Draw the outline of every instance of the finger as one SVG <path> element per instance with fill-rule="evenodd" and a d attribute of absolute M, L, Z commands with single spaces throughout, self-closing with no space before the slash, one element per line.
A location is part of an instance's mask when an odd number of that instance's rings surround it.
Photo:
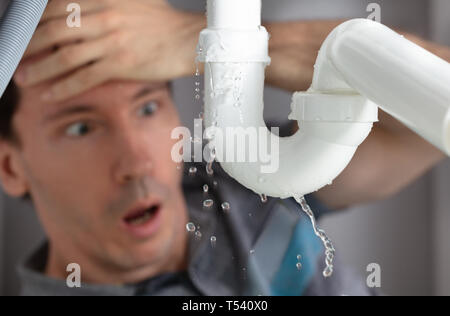
<path fill-rule="evenodd" d="M 47 92 L 42 95 L 42 99 L 45 101 L 49 101 L 56 102 L 65 100 L 87 91 L 109 80 L 114 76 L 114 72 L 111 67 L 112 62 L 108 57 L 85 68 L 83 68 L 67 78 L 57 83 Z"/>
<path fill-rule="evenodd" d="M 41 19 L 41 23 L 52 19 L 59 18 L 65 18 L 72 12 L 74 12 L 74 8 L 73 4 L 77 4 L 79 7 L 82 15 L 90 13 L 97 11 L 103 10 L 110 7 L 110 1 L 104 0 L 79 0 L 75 2 L 72 0 L 54 0 L 49 3 Z"/>
<path fill-rule="evenodd" d="M 64 47 L 40 61 L 25 66 L 18 71 L 17 83 L 21 85 L 28 86 L 37 84 L 41 82 L 56 78 L 89 63 L 102 58 L 111 50 L 116 37 L 111 34 L 98 40 L 69 45 Z"/>
<path fill-rule="evenodd" d="M 25 53 L 24 57 L 29 57 L 54 46 L 58 44 L 82 40 L 86 41 L 91 39 L 100 37 L 105 34 L 119 27 L 121 23 L 121 16 L 114 11 L 108 10 L 84 17 L 81 28 L 71 28 L 67 27 L 66 20 L 62 19 L 53 20 L 38 27 Z"/>

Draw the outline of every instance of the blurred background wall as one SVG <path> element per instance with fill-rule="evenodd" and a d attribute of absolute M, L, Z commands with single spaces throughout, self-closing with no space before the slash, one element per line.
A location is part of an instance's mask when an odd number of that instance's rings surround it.
<path fill-rule="evenodd" d="M 450 264 L 450 233 L 446 227 L 450 222 L 450 197 L 448 193 L 450 188 L 450 162 L 447 161 L 399 194 L 389 200 L 344 211 L 328 217 L 321 224 L 329 232 L 343 261 L 357 273 L 367 275 L 366 268 L 369 263 L 379 263 L 382 270 L 382 291 L 389 295 L 450 295 L 450 273 L 447 268 Z M 450 21 L 446 18 L 450 12 L 450 1 L 444 0 L 263 0 L 263 16 L 266 21 L 278 21 L 298 19 L 367 17 L 366 7 L 369 3 L 376 2 L 382 6 L 382 23 L 398 27 L 450 46 Z M 18 287 L 15 271 L 16 264 L 31 249 L 45 237 L 31 208 L 24 203 L 5 197 L 0 191 L 0 294 L 17 294 Z M 174 97 L 186 126 L 193 127 L 193 121 L 201 110 L 201 105 L 193 99 L 194 82 L 192 78 L 185 78 L 174 81 Z M 289 112 L 291 94 L 268 87 L 265 93 L 266 108 L 265 113 L 266 120 L 286 121 Z M 204 7 L 204 0 L 171 0 L 170 2 L 179 8 L 202 11 Z M 0 0 L 0 5 L 6 0 Z"/>

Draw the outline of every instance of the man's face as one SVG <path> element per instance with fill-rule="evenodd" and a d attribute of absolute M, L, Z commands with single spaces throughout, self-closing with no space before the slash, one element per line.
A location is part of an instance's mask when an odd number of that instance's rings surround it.
<path fill-rule="evenodd" d="M 76 255 L 81 253 L 99 263 L 119 270 L 134 269 L 152 264 L 165 266 L 164 261 L 171 257 L 177 243 L 183 241 L 184 225 L 188 221 L 181 188 L 181 173 L 171 158 L 171 150 L 175 140 L 171 140 L 171 130 L 180 124 L 166 85 L 152 85 L 124 82 L 106 84 L 80 96 L 62 103 L 52 104 L 42 102 L 39 98 L 48 86 L 22 89 L 20 107 L 14 119 L 14 125 L 20 140 L 20 158 L 29 190 L 42 222 L 54 247 L 68 247 L 55 250 L 61 253 L 73 253 L 73 257 L 63 259 L 69 262 L 77 262 Z"/>

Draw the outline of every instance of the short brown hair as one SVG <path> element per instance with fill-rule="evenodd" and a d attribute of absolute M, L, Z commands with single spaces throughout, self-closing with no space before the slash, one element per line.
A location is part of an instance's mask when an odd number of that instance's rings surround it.
<path fill-rule="evenodd" d="M 11 141 L 16 141 L 17 139 L 16 134 L 14 130 L 13 124 L 13 120 L 14 116 L 18 109 L 20 98 L 19 90 L 13 80 L 11 80 L 6 89 L 3 95 L 0 99 L 0 139 Z"/>

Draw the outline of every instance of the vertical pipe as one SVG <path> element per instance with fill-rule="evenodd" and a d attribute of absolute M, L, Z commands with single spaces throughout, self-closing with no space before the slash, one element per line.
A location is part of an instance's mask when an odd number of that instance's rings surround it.
<path fill-rule="evenodd" d="M 209 0 L 207 3 L 208 28 L 213 29 L 254 29 L 261 25 L 261 0 Z"/>

